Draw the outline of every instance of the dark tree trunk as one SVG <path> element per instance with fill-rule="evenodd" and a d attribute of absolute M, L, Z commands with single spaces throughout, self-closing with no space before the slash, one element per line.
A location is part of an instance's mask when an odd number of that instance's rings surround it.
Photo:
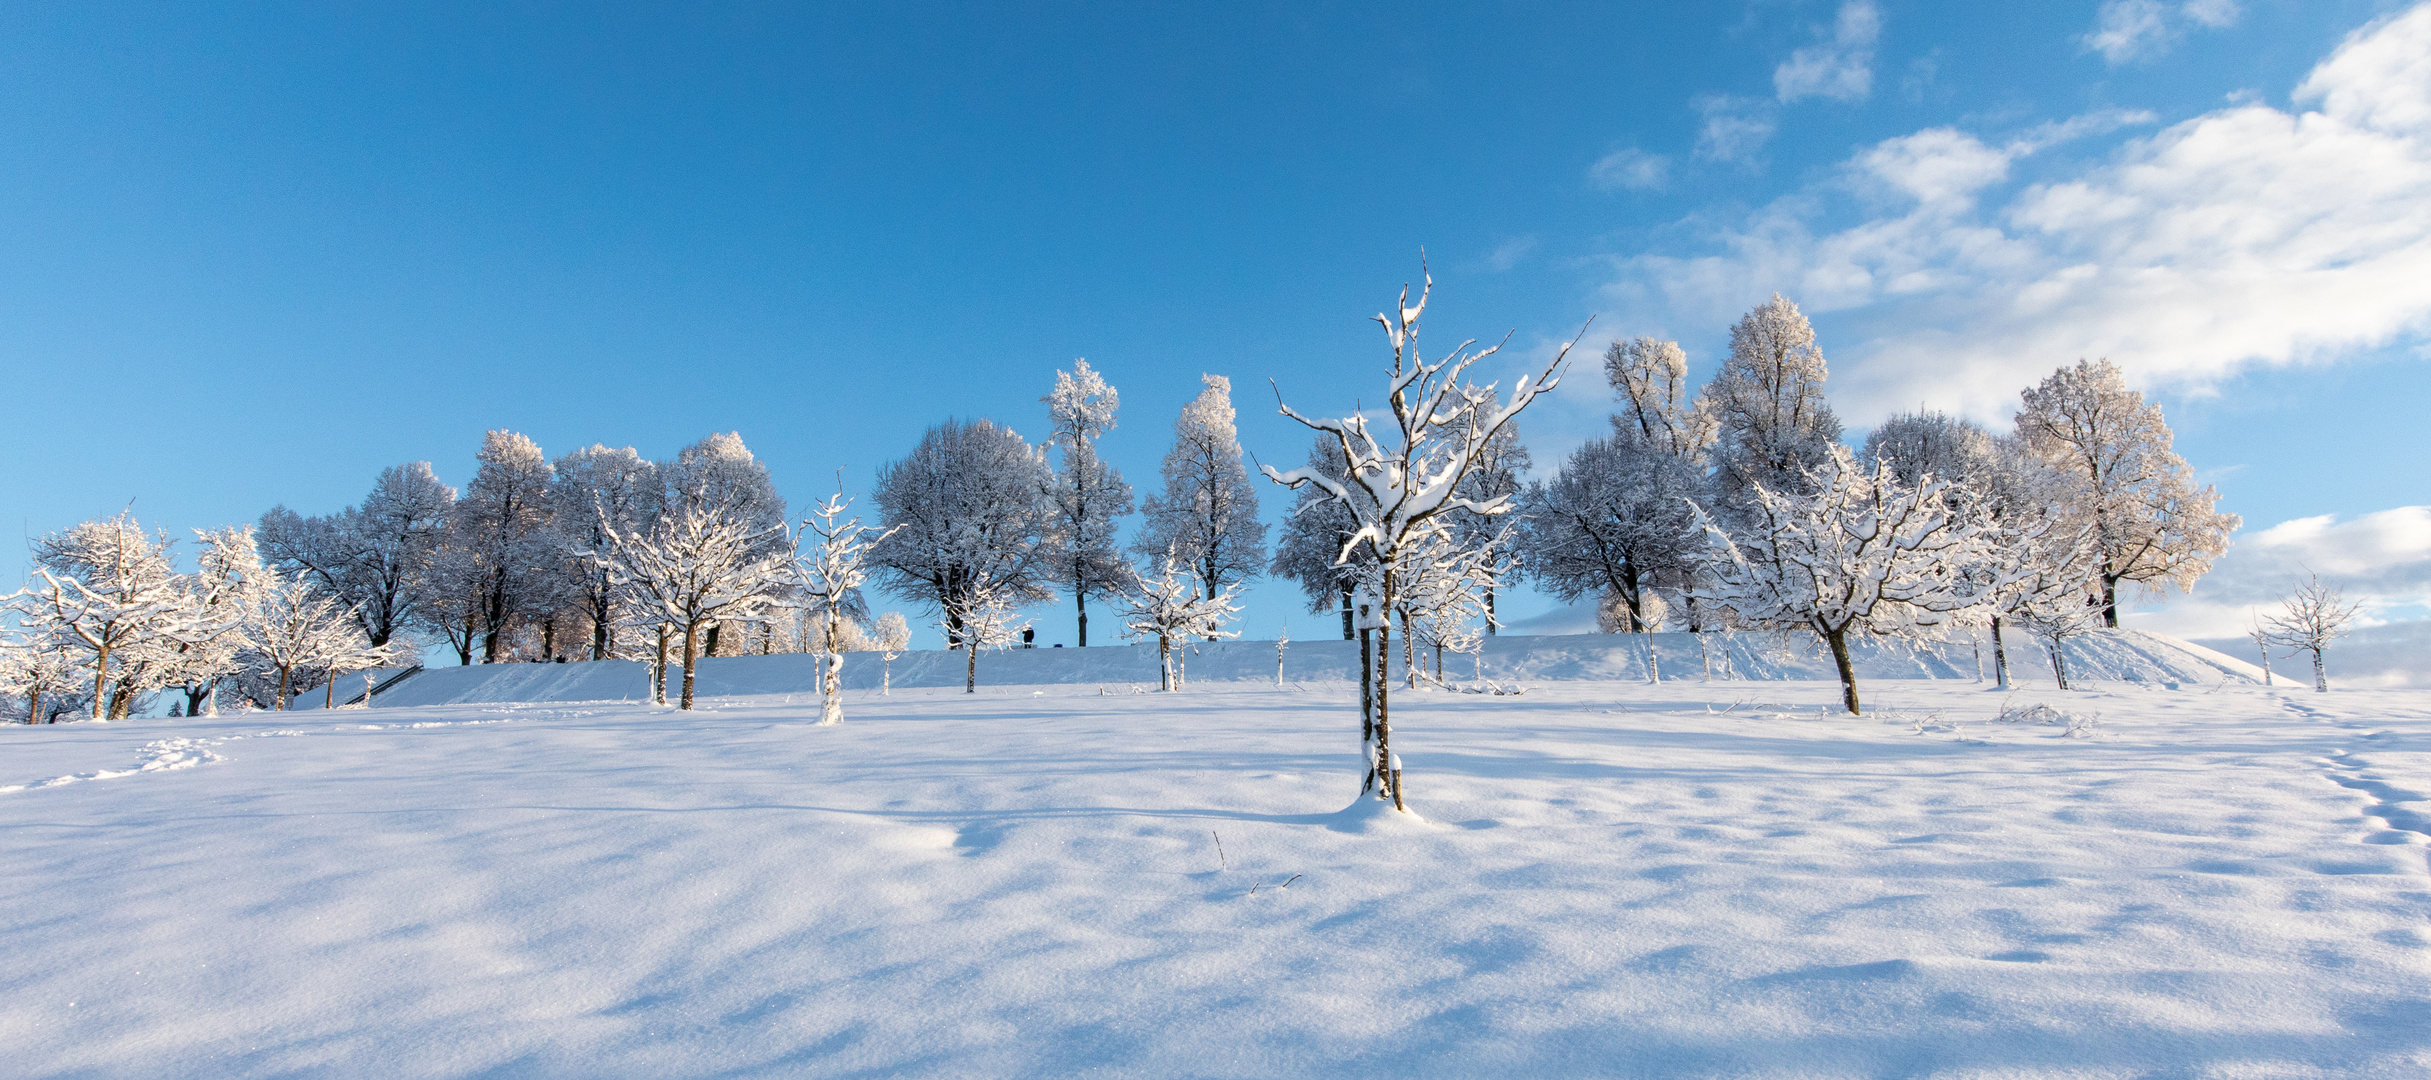
<path fill-rule="evenodd" d="M 594 617 L 591 660 L 596 661 L 604 660 L 608 653 L 608 624 L 606 620 Z"/>
<path fill-rule="evenodd" d="M 2002 622 L 1999 614 L 1993 614 L 1990 620 L 1990 630 L 1992 638 L 1996 684 L 1996 688 L 2007 689 L 2010 685 L 2009 670 L 2002 637 Z"/>
<path fill-rule="evenodd" d="M 1087 624 L 1088 620 L 1085 601 L 1085 590 L 1077 587 L 1073 590 L 1076 603 L 1078 630 L 1078 647 L 1086 648 L 1087 644 Z"/>
<path fill-rule="evenodd" d="M 692 707 L 694 700 L 696 656 L 696 634 L 698 623 L 686 622 L 683 639 L 683 663 L 681 681 L 681 698 L 680 709 L 689 711 Z M 716 630 L 712 627 L 709 637 L 714 641 Z"/>
<path fill-rule="evenodd" d="M 1353 640 L 1356 635 L 1354 625 L 1354 616 L 1352 606 L 1352 589 L 1346 585 L 1342 590 L 1341 605 L 1341 615 L 1344 638 L 1347 641 Z"/>
<path fill-rule="evenodd" d="M 2119 627 L 2116 595 L 2119 578 L 2105 572 L 2102 576 L 2102 600 L 2104 607 L 2104 619 L 2106 627 L 2115 629 Z"/>
<path fill-rule="evenodd" d="M 1498 625 L 1496 621 L 1496 590 L 1489 585 L 1484 592 L 1484 601 L 1486 618 L 1485 623 L 1485 636 L 1496 636 Z"/>
<path fill-rule="evenodd" d="M 1843 699 L 1847 712 L 1852 715 L 1860 715 L 1860 704 L 1853 667 L 1846 639 L 1846 629 L 1831 630 L 1826 636 L 1843 688 Z"/>
<path fill-rule="evenodd" d="M 976 675 L 976 661 L 977 643 L 973 641 L 965 641 L 963 647 L 966 652 L 966 693 L 975 695 Z"/>
<path fill-rule="evenodd" d="M 1389 788 L 1396 811 L 1406 810 L 1400 776 L 1391 766 L 1389 714 L 1389 675 L 1385 669 L 1389 664 L 1391 637 L 1390 618 L 1388 614 L 1378 629 L 1377 672 L 1374 695 L 1376 746 L 1376 770 L 1382 780 Z M 1384 570 L 1381 597 L 1389 612 L 1393 591 L 1393 574 L 1389 566 Z"/>
<path fill-rule="evenodd" d="M 704 655 L 713 657 L 718 655 L 721 625 L 713 623 L 707 628 Z M 689 662 L 686 669 L 689 670 Z"/>

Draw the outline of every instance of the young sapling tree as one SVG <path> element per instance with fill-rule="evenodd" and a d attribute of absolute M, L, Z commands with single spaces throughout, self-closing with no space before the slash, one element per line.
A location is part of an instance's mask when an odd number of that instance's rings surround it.
<path fill-rule="evenodd" d="M 842 632 L 845 619 L 865 619 L 868 611 L 859 587 L 869 574 L 864 562 L 869 549 L 893 533 L 862 525 L 858 517 L 843 518 L 850 501 L 842 493 L 840 471 L 838 493 L 824 501 L 801 524 L 819 539 L 801 561 L 801 591 L 807 608 L 820 622 L 819 647 L 826 657 L 822 665 L 822 725 L 838 724 L 842 721 L 841 674 L 844 662 Z"/>
<path fill-rule="evenodd" d="M 1311 418 L 1277 399 L 1282 414 L 1331 439 L 1340 450 L 1342 470 L 1260 468 L 1265 477 L 1288 488 L 1317 487 L 1348 511 L 1355 527 L 1336 562 L 1350 563 L 1354 549 L 1365 548 L 1381 567 L 1376 580 L 1377 666 L 1372 688 L 1374 747 L 1365 784 L 1406 812 L 1405 795 L 1390 745 L 1389 698 L 1384 664 L 1390 653 L 1390 627 L 1383 617 L 1399 607 L 1401 586 L 1395 571 L 1406 546 L 1436 517 L 1459 509 L 1487 517 L 1507 513 L 1512 502 L 1507 494 L 1478 499 L 1461 494 L 1461 483 L 1496 435 L 1541 394 L 1557 385 L 1575 339 L 1559 348 L 1536 374 L 1519 379 L 1507 398 L 1497 399 L 1493 386 L 1468 384 L 1461 377 L 1477 362 L 1500 351 L 1501 344 L 1472 352 L 1473 339 L 1430 361 L 1418 349 L 1417 333 L 1431 290 L 1431 275 L 1413 306 L 1404 286 L 1394 314 L 1376 316 L 1392 348 L 1382 439 L 1362 412 L 1339 418 Z"/>
<path fill-rule="evenodd" d="M 2317 692 L 2328 692 L 2324 653 L 2330 642 L 2345 635 L 2359 612 L 2359 605 L 2344 603 L 2340 590 L 2322 584 L 2317 575 L 2308 575 L 2307 580 L 2282 600 L 2284 614 L 2266 619 L 2266 627 L 2273 642 L 2292 651 L 2308 652 L 2311 656 Z"/>

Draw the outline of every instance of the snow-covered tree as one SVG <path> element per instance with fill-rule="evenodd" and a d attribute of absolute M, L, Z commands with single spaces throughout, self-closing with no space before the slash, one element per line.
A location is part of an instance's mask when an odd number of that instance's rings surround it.
<path fill-rule="evenodd" d="M 2307 580 L 2281 600 L 2283 614 L 2266 618 L 2265 629 L 2271 642 L 2295 652 L 2310 653 L 2317 692 L 2328 692 L 2324 653 L 2330 642 L 2345 635 L 2360 611 L 2360 606 L 2344 603 L 2340 590 L 2323 584 L 2317 575 L 2308 575 Z"/>
<path fill-rule="evenodd" d="M 2270 665 L 2271 651 L 2275 643 L 2272 633 L 2257 622 L 2250 624 L 2247 635 L 2257 648 L 2267 687 L 2274 685 L 2272 671 Z"/>
<path fill-rule="evenodd" d="M 1851 636 L 1918 637 L 1980 601 L 1968 571 L 1987 554 L 1974 514 L 1951 506 L 1946 482 L 1935 480 L 1913 487 L 1901 484 L 1888 466 L 1860 467 L 1847 449 L 1835 445 L 1802 485 L 1812 494 L 1778 493 L 1759 483 L 1750 488 L 1751 503 L 1739 529 L 1728 531 L 1699 511 L 1720 555 L 1718 573 L 1704 595 L 1748 626 L 1773 629 L 1808 628 L 1829 648 L 1842 683 L 1847 712 L 1858 715 L 1860 704 L 1849 648 Z"/>
<path fill-rule="evenodd" d="M 955 601 L 947 607 L 940 624 L 950 638 L 960 638 L 952 647 L 964 649 L 966 657 L 966 693 L 976 693 L 976 655 L 982 649 L 1005 649 L 1015 643 L 1030 623 L 1019 615 L 1019 594 L 982 573 L 971 581 L 970 587 Z"/>
<path fill-rule="evenodd" d="M 1356 631 L 1352 599 L 1363 577 L 1373 576 L 1373 558 L 1364 545 L 1354 545 L 1358 525 L 1354 514 L 1324 488 L 1309 484 L 1296 492 L 1294 505 L 1285 520 L 1268 573 L 1297 583 L 1308 598 L 1311 614 L 1322 614 L 1339 604 L 1344 640 L 1354 639 Z M 1340 478 L 1346 471 L 1339 440 L 1320 433 L 1316 438 L 1304 468 Z"/>
<path fill-rule="evenodd" d="M 89 670 L 93 680 L 92 719 L 124 719 L 142 697 L 170 685 L 180 647 L 210 633 L 191 604 L 186 582 L 171 564 L 172 541 L 165 534 L 147 534 L 129 511 L 112 518 L 87 522 L 33 541 L 33 556 L 41 583 L 32 587 L 34 602 L 21 610 L 44 630 L 80 651 L 79 665 Z"/>
<path fill-rule="evenodd" d="M 370 644 L 353 612 L 323 588 L 299 574 L 274 575 L 251 597 L 244 629 L 247 649 L 253 662 L 276 676 L 273 709 L 290 708 L 298 671 L 332 683 L 342 672 L 379 666 L 388 657 L 388 648 Z"/>
<path fill-rule="evenodd" d="M 476 472 L 456 506 L 450 523 L 452 555 L 461 561 L 458 570 L 482 633 L 483 663 L 499 663 L 504 657 L 502 642 L 510 621 L 547 612 L 561 599 L 560 553 L 551 530 L 549 487 L 554 473 L 538 445 L 524 435 L 502 430 L 486 432 Z"/>
<path fill-rule="evenodd" d="M 869 615 L 860 588 L 868 573 L 865 562 L 870 547 L 885 540 L 888 534 L 861 524 L 859 517 L 843 517 L 851 501 L 842 494 L 840 473 L 838 494 L 822 502 L 802 523 L 805 530 L 819 539 L 800 561 L 800 592 L 805 609 L 821 626 L 817 647 L 825 654 L 821 682 L 823 699 L 821 724 L 836 724 L 842 721 L 841 676 L 846 645 L 844 627 Z"/>
<path fill-rule="evenodd" d="M 680 451 L 674 464 L 664 467 L 670 501 L 715 507 L 722 513 L 766 529 L 759 553 L 774 553 L 789 548 L 787 503 L 777 493 L 767 468 L 752 455 L 737 432 L 713 434 Z M 747 625 L 738 620 L 716 620 L 706 628 L 704 655 L 742 654 L 749 651 Z M 726 635 L 724 622 L 737 622 L 735 635 Z M 771 582 L 771 588 L 782 588 L 782 582 Z"/>
<path fill-rule="evenodd" d="M 1689 397 L 1686 354 L 1676 342 L 1643 336 L 1628 341 L 1614 340 L 1605 353 L 1605 373 L 1621 408 L 1611 419 L 1616 432 L 1626 434 L 1668 456 L 1701 465 L 1718 435 L 1714 415 Z"/>
<path fill-rule="evenodd" d="M 1809 322 L 1794 304 L 1777 294 L 1732 326 L 1729 357 L 1703 393 L 1700 408 L 1716 422 L 1714 509 L 1725 522 L 1757 512 L 1753 489 L 1759 485 L 1778 494 L 1808 494 L 1810 478 L 1825 471 L 1842 428 L 1823 394 L 1828 369 Z"/>
<path fill-rule="evenodd" d="M 89 674 L 81 664 L 77 649 L 38 618 L 38 608 L 17 608 L 18 613 L 35 613 L 37 617 L 0 632 L 0 695 L 25 701 L 26 724 L 54 722 L 57 716 L 75 711 L 92 685 Z"/>
<path fill-rule="evenodd" d="M 1524 505 L 1524 555 L 1538 584 L 1566 602 L 1590 596 L 1614 597 L 1623 616 L 1621 629 L 1632 633 L 1656 629 L 1649 617 L 1654 588 L 1684 583 L 1702 550 L 1702 536 L 1694 521 L 1690 500 L 1700 493 L 1688 460 L 1662 451 L 1654 442 L 1623 431 L 1611 438 L 1589 440 L 1573 452 L 1551 479 L 1530 486 Z"/>
<path fill-rule="evenodd" d="M 1451 541 L 1461 550 L 1481 556 L 1474 566 L 1484 575 L 1476 580 L 1484 612 L 1483 633 L 1491 637 L 1498 628 L 1494 615 L 1498 590 L 1519 581 L 1524 565 L 1515 555 L 1520 535 L 1502 518 L 1457 510 L 1445 515 Z M 1533 466 L 1532 456 L 1522 440 L 1517 421 L 1506 424 L 1485 442 L 1472 469 L 1462 478 L 1460 496 L 1480 504 L 1497 499 L 1521 503 L 1527 486 L 1523 476 Z M 1499 402 L 1492 387 L 1486 387 L 1487 399 L 1480 413 L 1491 416 Z"/>
<path fill-rule="evenodd" d="M 1060 460 L 1054 472 L 1051 497 L 1055 517 L 1049 561 L 1052 580 L 1071 593 L 1076 606 L 1079 647 L 1087 647 L 1088 596 L 1119 592 L 1128 579 L 1128 566 L 1116 546 L 1117 521 L 1133 509 L 1132 487 L 1097 453 L 1096 440 L 1115 425 L 1119 393 L 1083 360 L 1076 360 L 1073 372 L 1058 371 L 1053 391 L 1042 400 L 1048 405 L 1052 422 L 1049 447 L 1059 452 Z"/>
<path fill-rule="evenodd" d="M 889 611 L 878 616 L 873 625 L 874 646 L 882 654 L 882 693 L 891 696 L 891 661 L 910 648 L 911 634 L 908 622 L 900 612 Z"/>
<path fill-rule="evenodd" d="M 2037 456 L 2070 479 L 2063 496 L 2072 512 L 2091 522 L 2100 560 L 2096 573 L 2105 624 L 2116 628 L 2118 584 L 2129 581 L 2156 590 L 2168 584 L 2186 591 L 2226 550 L 2240 518 L 2215 510 L 2218 494 L 2212 486 L 2197 487 L 2192 470 L 2172 449 L 2173 437 L 2157 405 L 2145 405 L 2140 394 L 2127 388 L 2120 369 L 2105 360 L 2064 367 L 2023 395 L 2023 408 L 2016 416 L 2018 435 Z"/>
<path fill-rule="evenodd" d="M 1981 515 L 1989 556 L 1972 571 L 1993 646 L 1996 685 L 2006 690 L 2011 683 L 2003 623 L 2015 622 L 2051 642 L 2082 632 L 2086 599 L 2099 559 L 2090 523 L 2068 511 L 2060 491 L 2066 480 L 2011 438 L 1992 440 L 1989 460 L 1961 457 L 1945 464 L 1974 471 L 1949 478 L 1954 499 L 1982 493 L 1972 504 Z M 1897 473 L 1901 466 L 1888 456 L 1882 460 Z"/>
<path fill-rule="evenodd" d="M 1437 518 L 1438 525 L 1422 533 L 1420 541 L 1404 546 L 1405 554 L 1396 576 L 1403 584 L 1405 666 L 1415 687 L 1417 667 L 1408 662 L 1408 645 L 1413 642 L 1435 651 L 1434 677 L 1439 686 L 1443 680 L 1443 653 L 1448 651 L 1477 658 L 1494 627 L 1493 588 L 1510 573 L 1512 543 L 1508 535 L 1493 536 L 1482 542 Z"/>
<path fill-rule="evenodd" d="M 278 505 L 263 515 L 255 540 L 267 563 L 285 572 L 302 572 L 355 613 L 372 644 L 383 644 L 420 618 L 431 587 L 430 572 L 454 508 L 456 492 L 435 477 L 428 462 L 415 462 L 384 469 L 362 503 L 325 517 L 305 517 Z"/>
<path fill-rule="evenodd" d="M 1985 492 L 1998 465 L 1999 452 L 1994 437 L 1975 422 L 1935 411 L 1923 410 L 1891 416 L 1869 433 L 1858 460 L 1887 464 L 1901 483 L 1913 487 L 1929 476 L 1949 482 L 1953 493 Z"/>
<path fill-rule="evenodd" d="M 658 466 L 629 447 L 611 449 L 599 443 L 562 456 L 553 463 L 554 482 L 550 490 L 553 526 L 572 604 L 591 628 L 590 660 L 608 659 L 613 650 L 611 636 L 619 618 L 618 595 L 606 562 L 612 532 L 634 532 L 654 520 L 663 507 L 666 487 Z"/>
<path fill-rule="evenodd" d="M 786 533 L 782 522 L 771 525 L 738 504 L 687 498 L 668 506 L 647 530 L 610 529 L 607 562 L 613 580 L 639 621 L 680 630 L 682 653 L 681 710 L 693 705 L 696 666 L 703 629 L 715 621 L 748 619 L 768 612 L 778 600 L 777 587 L 791 578 L 793 559 L 790 546 L 770 540 Z M 663 642 L 659 694 L 663 702 Z"/>
<path fill-rule="evenodd" d="M 221 679 L 241 669 L 246 645 L 246 627 L 252 607 L 272 578 L 258 553 L 253 526 L 241 526 L 198 531 L 197 572 L 186 577 L 188 603 L 196 616 L 196 633 L 182 641 L 177 651 L 174 682 L 186 694 L 185 716 L 216 715 L 217 685 Z M 405 647 L 404 638 L 392 644 Z"/>
<path fill-rule="evenodd" d="M 1135 634 L 1156 638 L 1159 650 L 1161 691 L 1179 691 L 1186 682 L 1182 657 L 1174 650 L 1175 641 L 1193 636 L 1211 640 L 1237 637 L 1239 633 L 1223 629 L 1238 613 L 1237 593 L 1242 584 L 1236 581 L 1209 596 L 1195 566 L 1183 561 L 1171 551 L 1151 565 L 1152 573 L 1136 575 L 1129 590 L 1123 615 L 1127 627 Z"/>
<path fill-rule="evenodd" d="M 1473 339 L 1430 361 L 1418 349 L 1416 334 L 1432 289 L 1429 276 L 1414 307 L 1404 287 L 1394 315 L 1376 315 L 1394 352 L 1385 402 L 1390 415 L 1381 441 L 1363 413 L 1337 419 L 1313 418 L 1280 404 L 1281 413 L 1335 440 L 1345 468 L 1338 475 L 1321 469 L 1282 470 L 1261 466 L 1268 479 L 1294 489 L 1312 485 L 1347 508 L 1358 526 L 1338 560 L 1349 562 L 1351 547 L 1366 547 L 1378 564 L 1377 615 L 1395 609 L 1400 590 L 1394 569 L 1405 548 L 1436 517 L 1458 509 L 1492 517 L 1510 510 L 1508 496 L 1481 502 L 1459 494 L 1461 481 L 1495 435 L 1542 392 L 1557 385 L 1571 346 L 1563 345 L 1535 375 L 1521 378 L 1497 408 L 1489 408 L 1491 387 L 1463 383 L 1462 376 L 1477 362 L 1500 351 L 1501 344 L 1472 352 Z M 1397 809 L 1407 810 L 1401 779 L 1390 745 L 1389 698 L 1381 669 L 1374 678 L 1372 713 L 1367 724 L 1374 751 L 1365 785 L 1389 796 Z M 1375 658 L 1380 669 L 1389 653 L 1389 624 Z"/>
<path fill-rule="evenodd" d="M 1703 487 L 1719 428 L 1712 409 L 1690 397 L 1686 354 L 1676 342 L 1643 336 L 1626 341 L 1615 340 L 1605 353 L 1605 372 L 1619 408 L 1611 418 L 1613 443 L 1624 455 L 1643 462 L 1652 474 L 1636 483 L 1641 498 L 1650 494 L 1690 496 L 1687 489 Z M 1633 596 L 1606 588 L 1599 602 L 1599 613 L 1616 608 L 1623 618 L 1614 621 L 1618 627 L 1660 625 L 1655 613 L 1666 594 L 1685 601 L 1688 630 L 1698 633 L 1708 629 L 1706 617 L 1695 601 L 1696 574 L 1703 564 L 1692 555 L 1702 548 L 1702 535 L 1691 535 L 1685 543 L 1674 544 L 1681 552 L 1649 579 L 1653 589 L 1642 588 Z"/>
<path fill-rule="evenodd" d="M 951 419 L 927 431 L 910 456 L 881 467 L 874 497 L 889 538 L 872 549 L 868 560 L 889 592 L 927 605 L 944 619 L 949 647 L 961 644 L 961 613 L 973 605 L 973 591 L 983 578 L 1001 598 L 1015 605 L 1049 599 L 1055 509 L 1048 494 L 1053 483 L 1042 455 L 1013 431 L 983 419 L 966 423 Z"/>
<path fill-rule="evenodd" d="M 1147 499 L 1142 507 L 1144 522 L 1133 551 L 1144 560 L 1160 559 L 1168 550 L 1193 568 L 1210 598 L 1229 585 L 1260 577 L 1266 566 L 1265 523 L 1258 519 L 1259 504 L 1243 464 L 1244 456 L 1238 440 L 1228 378 L 1203 374 L 1204 391 L 1184 407 L 1175 425 L 1175 443 L 1163 462 L 1164 491 Z"/>

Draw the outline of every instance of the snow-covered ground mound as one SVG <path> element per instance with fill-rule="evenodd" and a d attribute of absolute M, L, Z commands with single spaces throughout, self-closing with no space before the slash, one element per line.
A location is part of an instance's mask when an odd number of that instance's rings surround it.
<path fill-rule="evenodd" d="M 1664 633 L 1651 635 L 1505 636 L 1489 641 L 1479 666 L 1458 655 L 1444 658 L 1445 676 L 1457 681 L 1476 677 L 1515 684 L 1648 678 L 1649 658 L 1665 680 L 1766 681 L 1837 678 L 1829 657 L 1809 635 Z M 511 702 L 644 701 L 650 696 L 644 666 L 630 661 L 553 665 L 498 665 L 428 669 L 398 683 L 375 698 L 380 707 Z M 2259 668 L 2200 646 L 2142 630 L 2099 631 L 2067 642 L 2072 680 L 2184 687 L 2260 681 Z M 979 682 L 992 686 L 1091 685 L 1125 692 L 1158 683 L 1156 651 L 1152 644 L 1081 649 L 1031 649 L 981 653 Z M 1891 679 L 1974 680 L 1992 667 L 1991 649 L 1965 639 L 1930 646 L 1864 641 L 1853 649 L 1861 682 Z M 806 655 L 706 657 L 699 664 L 695 694 L 712 697 L 816 693 L 818 660 Z M 1278 679 L 1275 643 L 1230 641 L 1188 645 L 1184 671 L 1192 683 L 1267 683 Z M 1302 684 L 1356 681 L 1357 644 L 1333 640 L 1288 643 L 1280 659 L 1283 681 Z M 891 665 L 896 687 L 961 687 L 966 675 L 962 653 L 932 650 L 901 654 Z M 2007 638 L 2014 680 L 2021 684 L 2052 684 L 2050 661 L 2040 646 L 2020 635 Z M 847 689 L 877 689 L 886 669 L 877 654 L 852 654 L 844 671 Z"/>
<path fill-rule="evenodd" d="M 1100 696 L 1095 685 L 853 691 L 847 724 L 822 729 L 807 695 L 715 698 L 703 713 L 632 704 L 453 706 L 1 728 L 0 1035 L 8 1077 L 180 1076 L 1545 1078 L 1550 1077 L 2419 1077 L 2431 1075 L 2431 692 L 2162 691 L 2154 684 L 1990 694 L 1970 681 L 1883 680 L 1868 717 L 1833 716 L 1830 682 L 1542 681 L 1521 698 L 1421 691 L 1396 698 L 1396 738 L 1419 819 L 1345 810 L 1357 788 L 1354 690 L 1203 684 L 1186 694 Z"/>

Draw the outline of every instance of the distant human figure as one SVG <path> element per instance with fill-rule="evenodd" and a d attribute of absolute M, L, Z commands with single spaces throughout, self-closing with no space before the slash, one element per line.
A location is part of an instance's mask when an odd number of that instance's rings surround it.
<path fill-rule="evenodd" d="M 1022 635 L 1023 648 L 1027 649 L 1031 648 L 1035 648 L 1035 632 L 1034 628 L 1024 628 Z"/>

